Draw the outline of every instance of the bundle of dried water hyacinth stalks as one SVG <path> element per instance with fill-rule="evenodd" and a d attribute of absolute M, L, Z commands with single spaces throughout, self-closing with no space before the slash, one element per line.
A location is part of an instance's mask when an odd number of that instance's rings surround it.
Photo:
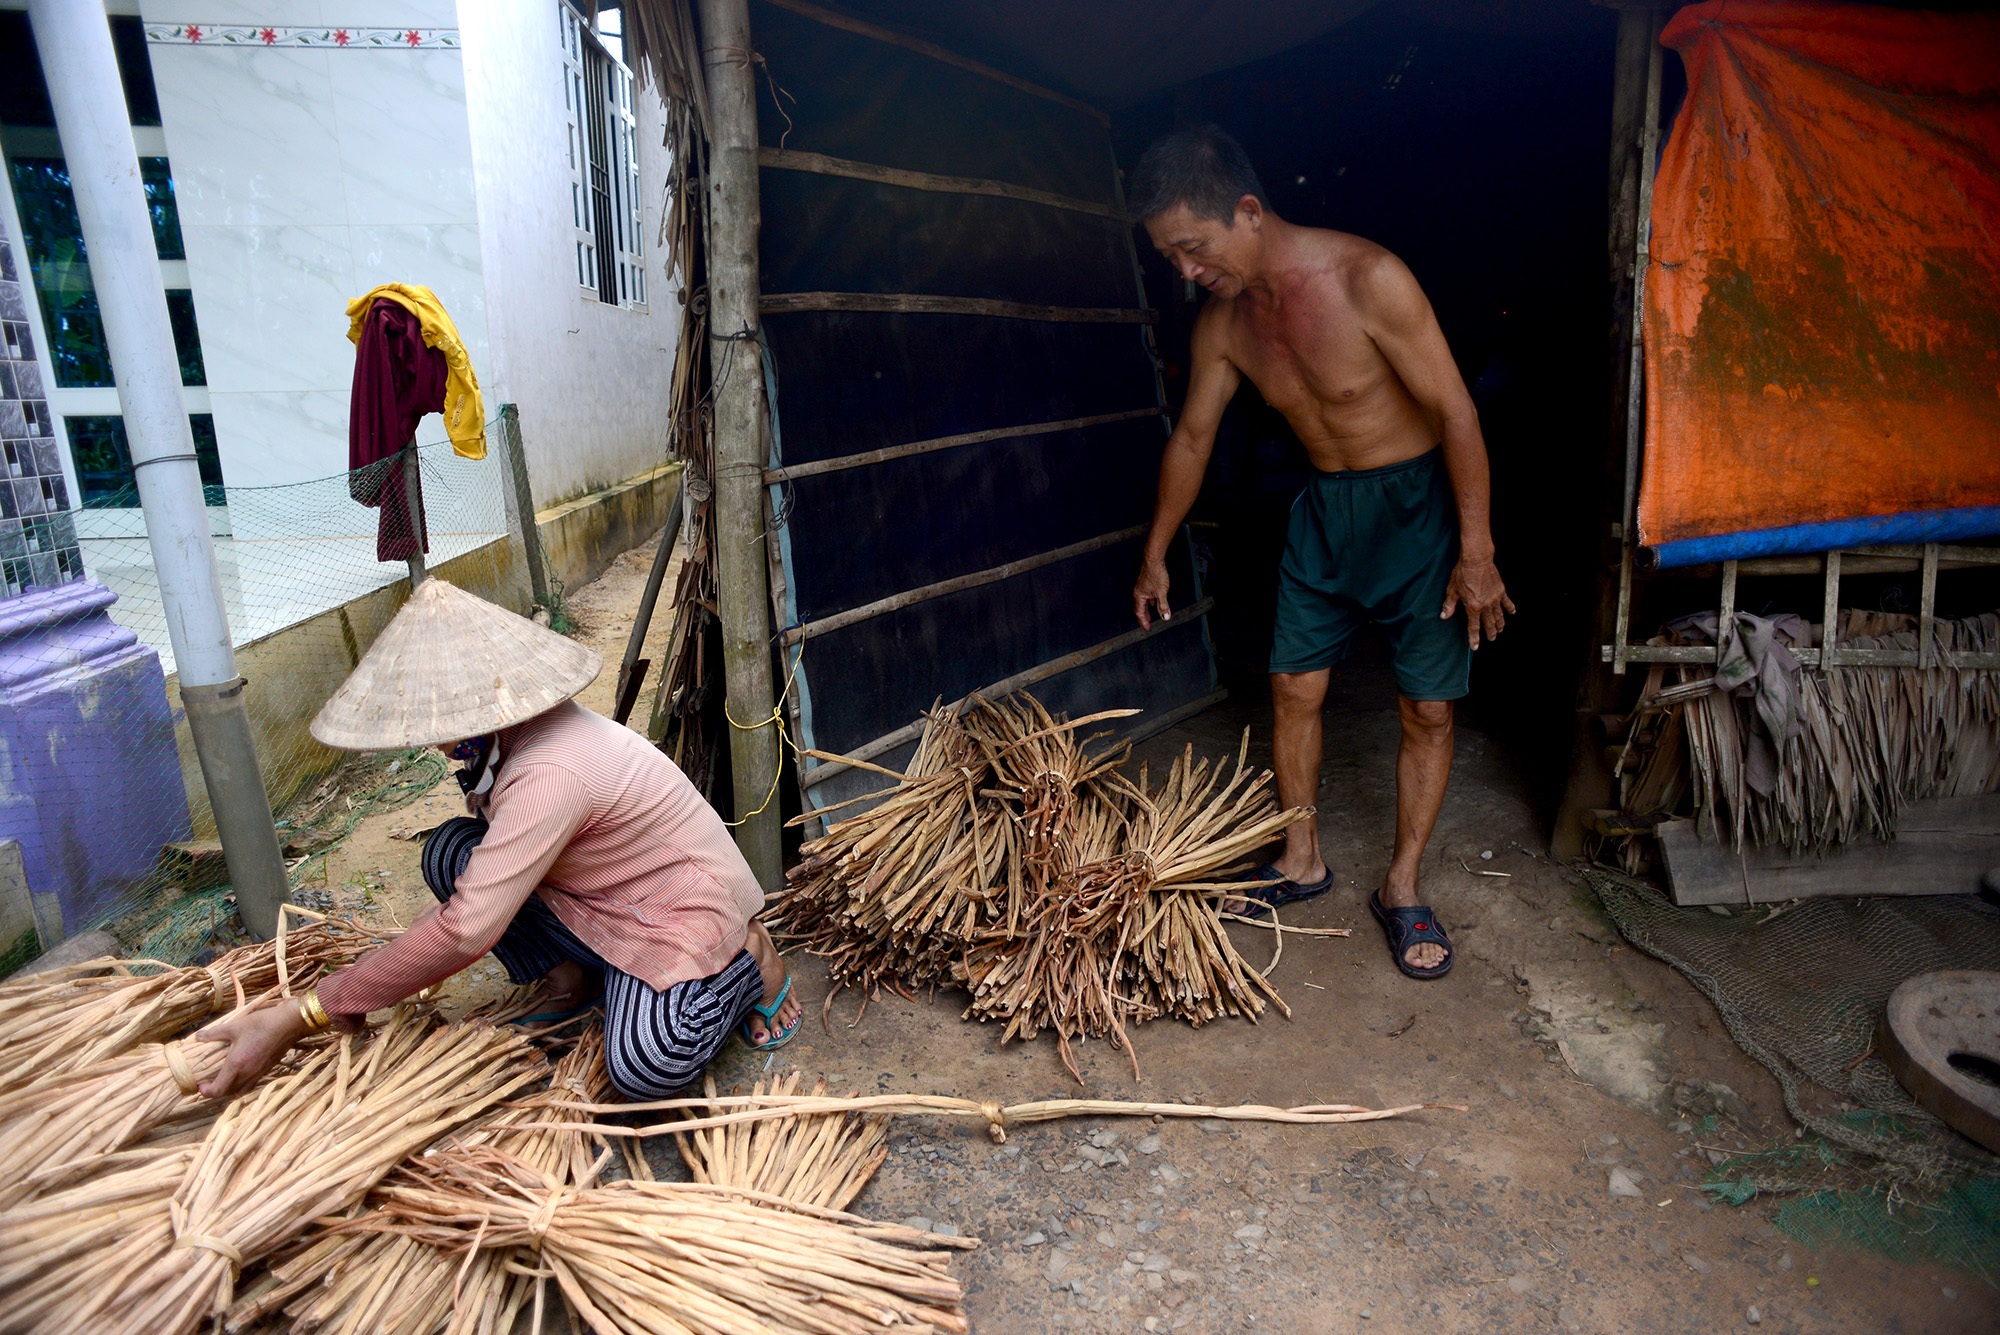
<path fill-rule="evenodd" d="M 204 967 L 175 968 L 146 961 L 95 960 L 0 984 L 0 1091 L 18 1091 L 45 1079 L 85 1068 L 136 1045 L 171 1038 L 196 1022 L 280 990 L 293 992 L 311 984 L 318 975 L 349 963 L 381 939 L 330 920 L 288 932 L 277 940 L 238 947 Z"/>
<path fill-rule="evenodd" d="M 533 1306 L 537 1330 L 547 1303 L 546 1276 L 525 1248 L 472 1247 L 463 1257 L 401 1233 L 340 1228 L 314 1233 L 243 1288 L 222 1325 L 229 1332 L 291 1332 L 295 1335 L 480 1335 L 510 1332 L 519 1313 Z M 401 1167 L 351 1213 L 354 1220 L 377 1218 L 387 1192 L 398 1185 L 422 1185 L 469 1153 L 477 1163 L 496 1148 L 556 1187 L 587 1186 L 601 1168 L 578 1130 L 523 1129 L 523 1124 L 545 1119 L 553 1106 L 579 1099 L 598 1101 L 610 1095 L 600 1024 L 593 1022 L 555 1065 L 547 1089 L 527 1096 L 458 1131 L 423 1155 L 426 1176 L 412 1177 L 410 1166 Z"/>
<path fill-rule="evenodd" d="M 1158 788 L 1124 774 L 1125 747 L 1093 756 L 1077 730 L 1130 709 L 1059 721 L 1028 694 L 934 710 L 909 768 L 876 806 L 841 821 L 808 845 L 771 917 L 772 927 L 828 959 L 833 981 L 868 991 L 958 985 L 973 993 L 967 1016 L 1004 1021 L 1003 1041 L 1055 1030 L 1064 1064 L 1081 1083 L 1069 1046 L 1072 1038 L 1109 1036 L 1131 1055 L 1127 1025 L 1167 1015 L 1199 1024 L 1225 1014 L 1255 1019 L 1269 1003 L 1290 1014 L 1273 988 L 1233 948 L 1210 897 L 1243 887 L 1225 880 L 1309 811 L 1279 809 L 1270 793 L 1271 775 L 1247 769 L 1248 732 L 1233 768 L 1182 753 Z"/>
<path fill-rule="evenodd" d="M 216 1073 L 227 1050 L 222 1044 L 147 1043 L 77 1070 L 48 1076 L 32 1086 L 0 1095 L 0 1211 L 99 1168 L 103 1157 L 131 1146 L 174 1124 L 197 1125 L 215 1116 L 216 1106 L 200 1097 L 196 1084 Z"/>
<path fill-rule="evenodd" d="M 229 1310 L 237 1274 L 305 1232 L 316 1219 L 347 1209 L 409 1154 L 548 1073 L 545 1061 L 525 1038 L 481 1024 L 438 1027 L 433 1017 L 404 1009 L 372 1036 L 337 1038 L 225 1108 L 197 1145 L 127 1155 L 116 1169 L 0 1214 L 0 1331 L 134 1335 L 184 1335 Z"/>
<path fill-rule="evenodd" d="M 721 1186 L 738 1186 L 798 1203 L 844 1211 L 887 1158 L 887 1115 L 854 1113 L 836 1105 L 834 1110 L 788 1118 L 732 1123 L 695 1130 L 675 1137 L 679 1150 L 696 1182 Z M 769 1085 L 760 1080 L 753 1086 L 752 1097 L 799 1095 L 800 1074 L 795 1071 Z M 821 1078 L 805 1098 L 826 1098 L 827 1083 Z M 705 1094 L 712 1100 L 719 1098 L 713 1077 L 705 1079 Z M 641 1165 L 644 1157 L 632 1156 Z"/>
<path fill-rule="evenodd" d="M 391 1230 L 441 1249 L 472 1247 L 532 1248 L 572 1306 L 597 1335 L 687 1331 L 716 1335 L 775 1330 L 851 1335 L 968 1330 L 960 1308 L 962 1288 L 947 1271 L 952 1250 L 978 1244 L 864 1219 L 735 1186 L 629 1180 L 579 1189 L 558 1186 L 502 1152 L 423 1159 L 383 1190 L 383 1210 L 352 1226 Z"/>

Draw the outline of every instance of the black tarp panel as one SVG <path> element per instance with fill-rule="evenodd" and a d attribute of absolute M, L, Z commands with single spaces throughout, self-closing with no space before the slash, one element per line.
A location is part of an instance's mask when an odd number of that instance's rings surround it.
<path fill-rule="evenodd" d="M 773 315 L 764 320 L 765 333 L 778 368 L 780 397 L 791 407 L 782 424 L 786 463 L 797 464 L 981 430 L 1102 415 L 1155 404 L 1151 363 L 1139 333 L 1130 325 L 1066 324 L 983 316 L 812 312 Z M 775 219 L 767 204 L 765 238 L 791 220 Z M 1135 300 L 1128 283 L 1125 301 Z"/>
<path fill-rule="evenodd" d="M 1143 525 L 1150 516 L 1165 419 L 1145 417 L 967 445 L 793 479 L 771 488 L 791 626 Z M 938 314 L 788 312 L 763 317 L 774 388 L 774 463 L 796 466 L 949 436 L 1158 407 L 1158 384 L 1143 325 Z M 1122 223 L 1059 205 L 929 190 L 772 166 L 762 170 L 762 282 L 766 293 L 824 292 L 973 297 L 1049 306 L 1131 310 L 1140 304 L 1129 230 Z M 1107 126 L 1097 117 L 898 47 L 753 2 L 753 39 L 771 77 L 762 88 L 759 131 L 765 143 L 889 168 L 992 180 L 1113 206 L 1118 194 Z M 812 636 L 785 655 L 800 701 L 805 746 L 850 753 L 906 726 L 937 698 L 954 698 L 1134 631 L 1130 594 L 1142 540 L 1130 536 L 1105 547 Z M 1047 704 L 1074 712 L 1132 705 L 1155 717 L 1210 694 L 1215 680 L 1203 619 L 1191 618 L 1034 686 Z M 1193 602 L 1199 585 L 1181 543 L 1169 558 L 1181 602 Z M 827 799 L 861 781 L 853 775 L 825 785 Z"/>
<path fill-rule="evenodd" d="M 753 40 L 767 76 L 759 109 L 759 137 L 765 145 L 930 173 L 997 180 L 1106 205 L 1116 205 L 1110 141 L 1104 124 L 1090 114 L 905 50 L 753 0 L 750 8 Z"/>

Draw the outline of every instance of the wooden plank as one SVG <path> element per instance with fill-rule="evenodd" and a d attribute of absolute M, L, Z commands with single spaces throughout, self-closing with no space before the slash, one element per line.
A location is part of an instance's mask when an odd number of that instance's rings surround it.
<path fill-rule="evenodd" d="M 1165 407 L 1150 407 L 1069 419 L 963 433 L 798 464 L 766 469 L 764 475 L 766 483 L 777 483 L 899 459 L 947 449 L 999 440 L 1051 433 L 1164 415 Z"/>
<path fill-rule="evenodd" d="M 1679 646 L 1631 645 L 1624 647 L 1623 660 L 1627 663 L 1671 663 L 1710 664 L 1717 661 L 1717 651 L 1714 645 Z M 1914 668 L 1918 666 L 1917 650 L 1840 648 L 1836 669 L 1867 668 Z M 2000 671 L 2000 653 L 1967 651 L 1940 651 L 1935 666 L 1964 670 Z M 1792 651 L 1803 665 L 1819 667 L 1819 649 L 1798 649 Z M 1614 662 L 1614 645 L 1600 645 L 1601 662 Z"/>
<path fill-rule="evenodd" d="M 804 0 L 768 0 L 774 5 L 822 24 L 905 49 L 1029 94 L 1084 113 L 1108 126 L 1109 114 L 1083 101 L 1035 84 L 958 54 L 938 45 L 842 14 Z"/>
<path fill-rule="evenodd" d="M 1149 527 L 1140 525 L 1106 534 L 1054 550 L 899 593 L 848 610 L 828 615 L 784 631 L 782 642 L 791 645 L 891 612 L 940 597 L 997 582 L 1144 535 Z"/>
<path fill-rule="evenodd" d="M 1744 848 L 1740 854 L 1729 846 L 1701 839 L 1692 820 L 1665 821 L 1657 829 L 1662 859 L 1675 904 L 1684 906 L 1760 904 L 1815 897 L 1962 894 L 1978 893 L 1983 873 L 2000 864 L 2000 794 L 1915 801 L 1904 808 L 1896 841 L 1855 843 L 1833 856 L 1795 858 L 1782 850 Z"/>
<path fill-rule="evenodd" d="M 1030 687 L 1205 615 L 1214 607 L 1212 598 L 1205 598 L 1179 611 L 1174 619 L 1156 619 L 1150 627 L 1133 630 L 1002 679 L 970 693 L 988 699 L 996 699 Z M 921 735 L 925 720 L 919 720 L 845 752 L 850 759 L 872 760 Z M 800 782 L 808 789 L 853 767 L 842 762 L 824 762 L 808 770 Z M 952 709 L 962 705 L 969 695 L 950 703 Z"/>
<path fill-rule="evenodd" d="M 851 160 L 798 150 L 764 147 L 759 150 L 758 159 L 760 167 L 867 181 L 935 193 L 949 193 L 1009 199 L 1098 216 L 1125 227 L 1128 221 L 1121 208 L 991 179 L 950 176 Z"/>
<path fill-rule="evenodd" d="M 1158 313 L 1147 309 L 1067 307 L 1015 302 L 996 299 L 923 294 L 900 294 L 821 292 L 765 294 L 760 298 L 760 312 L 765 315 L 828 311 L 872 313 L 968 314 L 1059 323 L 1108 323 L 1149 324 L 1156 321 Z"/>

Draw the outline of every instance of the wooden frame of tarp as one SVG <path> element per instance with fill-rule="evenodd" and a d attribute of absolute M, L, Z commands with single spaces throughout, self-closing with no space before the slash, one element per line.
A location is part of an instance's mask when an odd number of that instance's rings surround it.
<path fill-rule="evenodd" d="M 1716 663 L 1718 647 L 1632 644 L 1630 622 L 1635 580 L 1648 576 L 1637 545 L 1637 518 L 1645 423 L 1644 359 L 1641 334 L 1650 246 L 1653 183 L 1660 146 L 1664 8 L 1640 4 L 1622 7 L 1614 103 L 1613 190 L 1610 245 L 1614 259 L 1614 338 L 1621 365 L 1615 388 L 1615 412 L 1624 434 L 1618 518 L 1612 533 L 1620 548 L 1615 607 L 1598 659 L 1621 678 L 1631 663 Z M 2000 565 L 2000 549 L 1933 544 L 1864 546 L 1807 555 L 1762 557 L 1721 562 L 1717 625 L 1727 626 L 1737 607 L 1737 580 L 1743 577 L 1823 574 L 1822 624 L 1834 633 L 1842 574 L 1920 572 L 1918 647 L 1914 650 L 1841 650 L 1837 645 L 1793 651 L 1800 661 L 1812 667 L 1942 667 L 1985 670 L 2000 669 L 2000 654 L 1939 652 L 1931 637 L 1938 572 Z M 1695 566 L 1659 573 L 1682 578 L 1718 573 L 1716 567 Z"/>
<path fill-rule="evenodd" d="M 1125 525 L 979 569 L 935 579 L 851 606 L 799 618 L 791 585 L 788 483 L 939 453 L 1166 416 L 1164 390 L 1152 355 L 1150 403 L 1055 420 L 1031 421 L 913 439 L 826 458 L 787 463 L 772 439 L 764 472 L 769 578 L 786 689 L 780 694 L 802 748 L 798 776 L 802 807 L 809 815 L 819 805 L 813 790 L 858 767 L 812 750 L 810 660 L 801 656 L 818 637 L 954 594 L 988 586 L 1141 538 L 1147 527 Z M 930 292 L 766 291 L 758 308 L 762 316 L 819 312 L 972 316 L 1067 325 L 1133 325 L 1150 353 L 1156 313 L 1147 308 L 1138 257 L 1127 238 L 1134 303 L 1069 306 Z M 758 166 L 767 171 L 839 178 L 921 192 L 999 199 L 1125 223 L 1126 214 L 1113 163 L 1109 202 L 978 176 L 952 175 L 767 144 L 758 149 Z M 1170 621 L 1102 638 L 981 685 L 966 696 L 994 696 L 1031 688 L 1170 631 L 1203 624 L 1212 603 L 1197 589 Z M 1104 113 L 1054 91 L 1033 85 L 928 43 L 800 0 L 768 0 L 772 5 L 806 19 L 920 55 L 1106 122 Z M 866 741 L 838 746 L 840 755 L 866 766 L 916 741 L 924 722 L 912 720 Z M 1211 680 L 1205 692 L 1145 718 L 1122 734 L 1135 739 L 1171 726 L 1226 697 Z"/>
<path fill-rule="evenodd" d="M 2000 549 L 1925 544 L 1921 546 L 1867 546 L 1808 556 L 1778 556 L 1720 563 L 1717 626 L 1728 626 L 1738 607 L 1738 579 L 1823 573 L 1822 634 L 1831 636 L 1836 625 L 1842 575 L 1919 572 L 1921 584 L 1916 649 L 1842 649 L 1836 644 L 1791 650 L 1802 664 L 1823 669 L 1839 667 L 2000 670 L 2000 654 L 1938 650 L 1933 634 L 1936 585 L 1940 571 L 2000 567 Z M 1630 663 L 1717 663 L 1718 646 L 1668 646 L 1630 643 L 1628 626 L 1633 573 L 1629 549 L 1620 579 L 1615 638 L 1600 648 L 1601 660 L 1622 676 Z M 1678 575 L 1702 574 L 1703 567 L 1674 571 Z"/>

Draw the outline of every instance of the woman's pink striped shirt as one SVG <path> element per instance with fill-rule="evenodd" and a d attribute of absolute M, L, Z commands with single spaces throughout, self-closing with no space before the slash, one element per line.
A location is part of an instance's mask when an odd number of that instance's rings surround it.
<path fill-rule="evenodd" d="M 748 921 L 763 907 L 763 892 L 718 815 L 672 762 L 635 732 L 570 701 L 500 734 L 495 782 L 475 807 L 491 824 L 446 903 L 424 912 L 404 935 L 319 985 L 320 1000 L 331 1014 L 359 1014 L 383 1008 L 457 972 L 489 951 L 528 896 L 537 892 L 564 923 L 608 962 L 657 989 L 719 972 L 744 945 Z"/>

